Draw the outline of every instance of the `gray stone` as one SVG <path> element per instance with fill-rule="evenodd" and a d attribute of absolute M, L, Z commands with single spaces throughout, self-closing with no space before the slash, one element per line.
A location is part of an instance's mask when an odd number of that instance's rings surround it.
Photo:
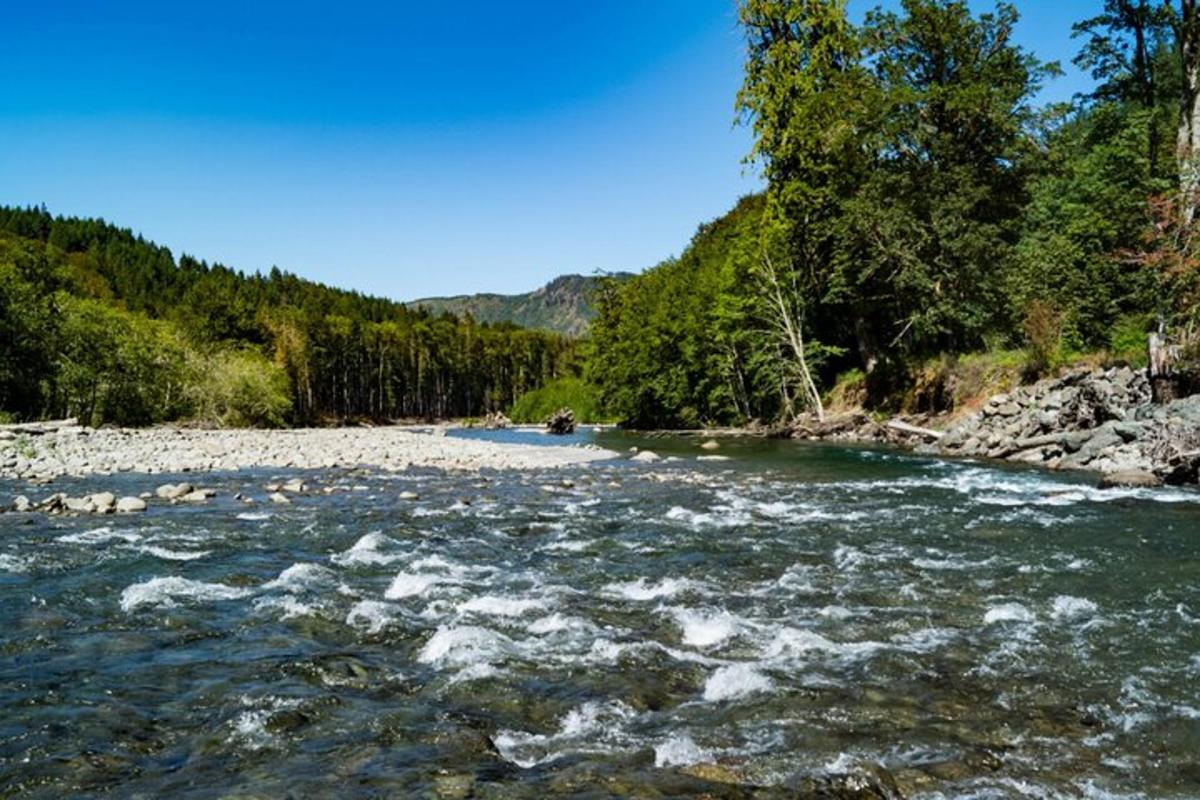
<path fill-rule="evenodd" d="M 281 489 L 286 492 L 293 493 L 301 493 L 307 491 L 308 487 L 301 478 L 296 478 L 288 481 L 282 485 Z"/>
<path fill-rule="evenodd" d="M 653 463 L 661 460 L 660 456 L 654 452 L 649 450 L 643 450 L 631 457 L 631 461 L 642 463 Z"/>
<path fill-rule="evenodd" d="M 19 494 L 14 500 L 12 505 L 12 509 L 17 512 L 26 512 L 32 510 L 33 506 L 27 497 Z"/>
<path fill-rule="evenodd" d="M 92 495 L 88 498 L 91 502 L 94 508 L 97 513 L 110 513 L 114 510 L 116 499 L 112 493 L 108 492 L 100 492 Z"/>
<path fill-rule="evenodd" d="M 278 504 L 290 504 L 291 500 L 284 494 L 280 492 L 273 492 L 267 498 L 272 502 Z"/>
<path fill-rule="evenodd" d="M 403 501 L 415 501 L 419 500 L 420 496 L 417 492 L 409 491 L 403 491 L 399 493 L 398 498 Z"/>
<path fill-rule="evenodd" d="M 178 498 L 179 502 L 192 503 L 200 503 L 205 502 L 216 495 L 215 490 L 209 489 L 196 489 L 185 494 Z"/>
<path fill-rule="evenodd" d="M 1100 487 L 1105 489 L 1110 488 L 1152 488 L 1162 486 L 1163 482 L 1158 476 L 1150 472 L 1140 471 L 1119 471 L 1105 474 L 1100 481 Z"/>
<path fill-rule="evenodd" d="M 116 503 L 116 513 L 132 513 L 143 512 L 147 510 L 147 503 L 142 499 L 138 497 L 127 496 L 119 499 Z"/>
<path fill-rule="evenodd" d="M 91 513 L 96 509 L 90 497 L 75 498 L 69 497 L 62 498 L 62 505 L 67 511 L 79 513 Z"/>
<path fill-rule="evenodd" d="M 193 485 L 186 483 L 181 483 L 177 484 L 165 484 L 158 487 L 155 492 L 156 496 L 163 499 L 172 500 L 177 500 L 187 495 L 193 491 Z"/>

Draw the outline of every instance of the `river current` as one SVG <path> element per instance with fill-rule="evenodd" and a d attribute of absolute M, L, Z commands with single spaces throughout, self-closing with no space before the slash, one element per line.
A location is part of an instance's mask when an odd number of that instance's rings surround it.
<path fill-rule="evenodd" d="M 922 458 L 892 452 L 778 442 L 725 442 L 719 460 L 702 460 L 695 441 L 602 434 L 599 443 L 623 449 L 634 443 L 680 459 L 650 465 L 617 460 L 575 470 L 467 475 L 334 470 L 301 474 L 311 488 L 288 505 L 267 504 L 263 484 L 298 474 L 275 472 L 183 476 L 220 493 L 205 507 L 153 505 L 147 514 L 111 518 L 0 514 L 0 797 L 244 798 L 257 797 L 789 797 L 805 778 L 884 768 L 909 797 L 1200 797 L 1200 494 L 1180 489 L 1098 491 L 1093 478 Z M 0 483 L 0 500 L 59 491 L 150 491 L 166 477 L 125 475 L 42 488 Z"/>

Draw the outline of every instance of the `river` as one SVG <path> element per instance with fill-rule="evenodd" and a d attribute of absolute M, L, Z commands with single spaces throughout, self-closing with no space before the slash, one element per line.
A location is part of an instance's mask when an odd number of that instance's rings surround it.
<path fill-rule="evenodd" d="M 806 778 L 855 773 L 880 763 L 909 797 L 1200 797 L 1200 494 L 1181 490 L 1097 490 L 1093 478 L 916 457 L 890 451 L 731 439 L 705 461 L 695 439 L 643 438 L 616 432 L 580 435 L 616 450 L 645 446 L 680 459 L 648 465 L 619 460 L 571 470 L 455 475 L 334 470 L 302 473 L 312 489 L 289 505 L 245 504 L 236 494 L 265 498 L 264 484 L 294 472 L 213 474 L 192 480 L 220 492 L 207 507 L 154 505 L 137 517 L 0 516 L 0 797 L 460 797 L 631 796 L 790 797 Z M 105 481 L 124 494 L 151 491 L 164 477 L 121 475 Z M 0 498 L 49 492 L 0 483 Z M 72 491 L 88 484 L 64 479 L 53 490 Z"/>

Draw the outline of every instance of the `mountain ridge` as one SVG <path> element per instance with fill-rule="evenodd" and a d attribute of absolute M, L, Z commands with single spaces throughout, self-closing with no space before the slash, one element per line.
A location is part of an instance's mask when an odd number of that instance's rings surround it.
<path fill-rule="evenodd" d="M 510 322 L 522 327 L 555 331 L 572 336 L 585 335 L 595 314 L 593 295 L 603 279 L 610 277 L 622 280 L 632 277 L 633 273 L 620 272 L 594 275 L 569 274 L 561 275 L 533 291 L 511 294 L 481 293 L 422 298 L 404 303 L 411 308 L 424 308 L 432 313 L 448 312 L 461 317 L 469 313 L 476 321 L 494 323 Z"/>

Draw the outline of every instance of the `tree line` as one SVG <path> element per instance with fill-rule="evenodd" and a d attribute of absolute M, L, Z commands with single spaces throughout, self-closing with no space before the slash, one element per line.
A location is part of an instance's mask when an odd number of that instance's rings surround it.
<path fill-rule="evenodd" d="M 576 375 L 579 363 L 577 342 L 561 335 L 410 309 L 399 303 L 311 282 L 275 268 L 267 274 L 249 274 L 184 255 L 176 260 L 169 250 L 101 220 L 53 216 L 44 208 L 0 208 L 0 412 L 17 419 L 74 415 L 89 423 L 147 424 L 192 417 L 229 425 L 278 425 L 350 420 L 471 416 L 510 407 L 519 396 L 554 379 Z"/>
<path fill-rule="evenodd" d="M 863 375 L 869 402 L 884 404 L 912 381 L 914 365 L 963 353 L 1024 347 L 1034 373 L 1076 352 L 1118 347 L 1155 330 L 1168 330 L 1185 350 L 1200 351 L 1195 211 L 1200 169 L 1200 29 L 1194 0 L 1106 0 L 1100 13 L 1074 24 L 1078 65 L 1095 79 L 1095 90 L 1066 104 L 1038 104 L 1039 91 L 1061 72 L 1012 40 L 1019 12 L 1007 2 L 976 15 L 964 0 L 904 0 L 897 11 L 873 10 L 855 24 L 842 0 L 739 0 L 738 12 L 745 43 L 744 81 L 736 99 L 737 114 L 755 135 L 748 160 L 761 167 L 768 187 L 713 223 L 702 225 L 684 254 L 603 293 L 589 351 L 589 375 L 616 416 L 639 426 L 686 426 L 788 418 L 804 410 L 822 414 L 822 396 L 839 373 Z"/>

